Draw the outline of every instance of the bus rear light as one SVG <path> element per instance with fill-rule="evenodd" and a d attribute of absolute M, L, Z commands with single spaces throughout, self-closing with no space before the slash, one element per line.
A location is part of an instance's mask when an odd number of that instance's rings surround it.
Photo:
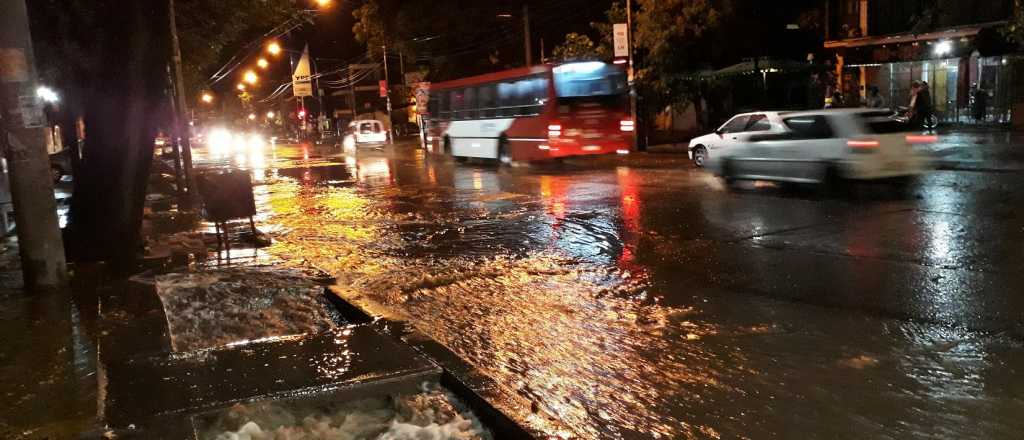
<path fill-rule="evenodd" d="M 548 130 L 551 131 L 560 131 L 562 130 L 562 126 L 559 124 L 552 124 L 548 126 Z"/>
<path fill-rule="evenodd" d="M 544 144 L 540 144 L 539 146 L 538 144 L 538 149 L 543 150 L 549 150 L 551 149 L 550 145 Z"/>
<path fill-rule="evenodd" d="M 906 142 L 910 144 L 926 144 L 937 143 L 939 139 L 937 135 L 907 135 L 906 138 Z"/>
<path fill-rule="evenodd" d="M 620 130 L 624 132 L 631 132 L 635 131 L 635 122 L 631 120 L 622 120 L 620 123 Z"/>
<path fill-rule="evenodd" d="M 619 149 L 615 152 L 619 155 L 626 155 L 630 154 L 630 150 L 626 149 Z"/>
<path fill-rule="evenodd" d="M 597 151 L 601 149 L 601 147 L 596 145 L 586 145 L 588 146 L 583 146 L 581 150 L 591 152 L 593 151 Z"/>

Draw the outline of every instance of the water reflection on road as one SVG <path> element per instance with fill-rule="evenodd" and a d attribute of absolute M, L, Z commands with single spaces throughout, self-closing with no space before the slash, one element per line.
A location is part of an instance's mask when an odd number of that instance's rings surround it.
<path fill-rule="evenodd" d="M 340 284 L 382 303 L 508 387 L 538 403 L 588 438 L 835 438 L 840 437 L 901 438 L 947 437 L 1017 438 L 1024 428 L 1024 383 L 1014 378 L 1024 361 L 1020 339 L 997 332 L 982 334 L 915 320 L 885 319 L 863 307 L 822 307 L 742 291 L 746 281 L 772 290 L 801 289 L 814 284 L 827 292 L 830 280 L 806 281 L 814 267 L 787 267 L 786 253 L 767 263 L 758 252 L 790 244 L 768 232 L 807 233 L 804 226 L 828 223 L 838 227 L 809 230 L 827 239 L 819 254 L 841 247 L 844 255 L 881 254 L 879 242 L 858 250 L 860 230 L 846 235 L 843 221 L 864 215 L 863 209 L 796 198 L 714 194 L 704 176 L 665 167 L 641 168 L 596 162 L 586 167 L 497 170 L 487 165 L 459 165 L 431 159 L 412 149 L 361 152 L 345 156 L 282 146 L 257 174 L 261 227 L 275 235 L 269 254 L 286 264 L 312 265 L 337 276 Z M 915 234 L 921 223 L 903 224 L 904 234 L 922 252 L 940 259 L 952 253 L 949 221 L 932 219 L 927 234 Z M 885 278 L 875 267 L 851 262 L 839 269 L 852 279 Z M 879 203 L 878 212 L 906 210 L 905 202 Z M 738 240 L 752 240 L 749 247 L 736 248 Z"/>

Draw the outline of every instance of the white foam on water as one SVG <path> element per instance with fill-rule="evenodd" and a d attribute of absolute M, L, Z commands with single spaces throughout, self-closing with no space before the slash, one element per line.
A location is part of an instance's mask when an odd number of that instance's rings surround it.
<path fill-rule="evenodd" d="M 264 403 L 236 406 L 223 415 L 214 428 L 201 438 L 217 440 L 293 440 L 298 439 L 355 440 L 491 440 L 493 436 L 472 412 L 454 396 L 434 384 L 424 384 L 422 394 L 365 399 L 341 404 L 324 404 L 313 402 L 281 403 Z M 240 426 L 236 429 L 226 430 L 230 426 Z"/>

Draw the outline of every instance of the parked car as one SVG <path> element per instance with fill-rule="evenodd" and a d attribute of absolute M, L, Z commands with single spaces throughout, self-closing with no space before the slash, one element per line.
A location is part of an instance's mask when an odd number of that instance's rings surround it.
<path fill-rule="evenodd" d="M 346 138 L 351 137 L 351 146 L 355 147 L 363 145 L 378 145 L 388 143 L 388 134 L 383 123 L 377 120 L 363 120 L 353 121 L 348 127 L 346 134 Z M 349 147 L 350 140 L 346 139 L 345 146 Z"/>
<path fill-rule="evenodd" d="M 781 120 L 782 112 L 754 112 L 738 114 L 725 123 L 713 133 L 695 138 L 690 141 L 688 152 L 690 158 L 697 167 L 704 167 L 710 157 L 715 154 L 717 150 L 746 141 L 752 134 L 767 132 L 777 132 L 784 131 Z"/>
<path fill-rule="evenodd" d="M 780 114 L 781 130 L 755 133 L 745 140 L 722 149 L 707 162 L 708 169 L 730 182 L 737 180 L 766 180 L 801 183 L 824 183 L 848 180 L 869 180 L 921 175 L 932 167 L 932 156 L 919 148 L 921 144 L 935 143 L 938 138 L 933 135 L 908 132 L 892 132 L 893 124 L 876 110 L 852 109 L 839 109 L 788 113 Z"/>

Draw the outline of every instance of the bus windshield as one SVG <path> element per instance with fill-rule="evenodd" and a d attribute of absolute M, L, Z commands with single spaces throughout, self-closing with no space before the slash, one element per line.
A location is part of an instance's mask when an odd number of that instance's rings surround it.
<path fill-rule="evenodd" d="M 554 75 L 556 94 L 560 101 L 574 98 L 603 97 L 623 95 L 628 92 L 627 78 L 624 72 L 617 67 L 600 62 L 583 62 L 562 65 L 554 68 Z"/>

